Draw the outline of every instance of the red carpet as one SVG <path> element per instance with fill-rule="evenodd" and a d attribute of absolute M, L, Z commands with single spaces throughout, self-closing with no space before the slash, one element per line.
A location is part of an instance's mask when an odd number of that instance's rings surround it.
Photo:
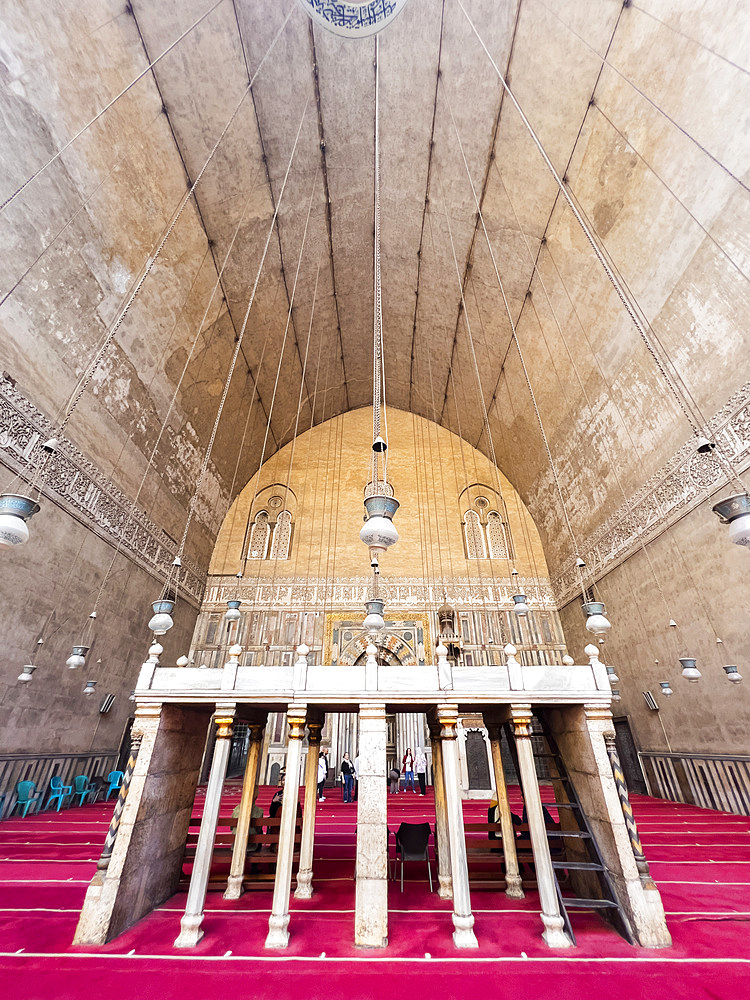
<path fill-rule="evenodd" d="M 263 948 L 272 891 L 247 892 L 239 902 L 226 903 L 219 892 L 208 893 L 203 941 L 189 953 L 173 949 L 185 896 L 177 895 L 114 942 L 99 950 L 70 946 L 86 887 L 105 837 L 113 802 L 0 823 L 0 998 L 31 1000 L 89 1000 L 118 995 L 139 1000 L 210 1000 L 215 997 L 327 1000 L 397 997 L 422 1000 L 471 996 L 576 1000 L 601 993 L 646 1000 L 744 997 L 750 977 L 750 819 L 635 796 L 634 807 L 652 872 L 661 890 L 675 947 L 662 952 L 630 947 L 594 914 L 574 914 L 578 948 L 552 953 L 542 942 L 536 892 L 517 903 L 494 891 L 477 890 L 471 893 L 480 950 L 469 955 L 452 947 L 451 906 L 429 893 L 424 862 L 407 864 L 403 895 L 397 882 L 390 885 L 389 947 L 381 953 L 353 948 L 355 823 L 357 805 L 345 805 L 336 790 L 318 808 L 313 901 L 291 903 L 290 946 L 284 953 L 267 953 Z M 433 800 L 406 793 L 388 799 L 390 829 L 403 820 L 434 822 Z M 486 801 L 465 802 L 466 820 L 486 820 Z M 229 783 L 222 812 L 231 811 L 239 797 L 239 784 Z M 266 809 L 274 789 L 264 788 L 258 800 Z M 519 789 L 511 788 L 512 806 L 521 813 Z"/>

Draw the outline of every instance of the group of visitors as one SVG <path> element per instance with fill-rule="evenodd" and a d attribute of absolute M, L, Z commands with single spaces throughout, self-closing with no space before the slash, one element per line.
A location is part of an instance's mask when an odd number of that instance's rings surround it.
<path fill-rule="evenodd" d="M 358 771 L 359 756 L 352 761 L 347 750 L 342 758 L 340 769 L 340 777 L 343 787 L 343 800 L 345 804 L 357 801 Z M 324 791 L 328 773 L 328 748 L 322 748 L 319 754 L 317 779 L 318 783 L 318 801 L 325 801 Z"/>
<path fill-rule="evenodd" d="M 417 747 L 415 756 L 409 746 L 402 758 L 402 767 L 400 772 L 395 766 L 389 771 L 390 789 L 391 794 L 398 794 L 401 774 L 404 776 L 404 792 L 410 787 L 413 792 L 417 793 L 414 780 L 415 773 L 418 781 L 421 795 L 426 796 L 427 759 L 422 748 Z"/>

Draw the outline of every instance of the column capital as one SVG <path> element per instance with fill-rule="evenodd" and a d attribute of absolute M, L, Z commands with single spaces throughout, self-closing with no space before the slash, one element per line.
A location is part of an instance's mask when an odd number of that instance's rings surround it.
<path fill-rule="evenodd" d="M 610 727 L 612 723 L 612 713 L 609 706 L 598 703 L 584 703 L 584 713 L 587 721 L 608 724 Z"/>
<path fill-rule="evenodd" d="M 287 720 L 289 727 L 289 739 L 298 740 L 302 740 L 304 736 L 307 713 L 307 705 L 294 703 L 289 705 L 287 711 Z"/>
<path fill-rule="evenodd" d="M 159 721 L 161 716 L 162 707 L 161 703 L 141 703 L 137 705 L 134 713 L 135 719 L 133 728 L 142 732 L 146 729 L 155 728 Z"/>
<path fill-rule="evenodd" d="M 431 741 L 439 741 L 442 737 L 442 727 L 439 721 L 433 719 L 428 721 L 428 727 Z"/>
<path fill-rule="evenodd" d="M 260 742 L 263 738 L 265 727 L 265 722 L 248 721 L 246 724 L 248 728 L 249 736 L 249 743 Z"/>
<path fill-rule="evenodd" d="M 514 728 L 514 735 L 517 737 L 531 737 L 531 729 L 532 709 L 530 704 L 520 704 L 518 705 L 512 705 L 510 709 L 511 720 Z"/>
<path fill-rule="evenodd" d="M 320 746 L 323 724 L 320 720 L 310 720 L 307 724 L 309 745 L 314 746 Z"/>
<path fill-rule="evenodd" d="M 496 741 L 500 741 L 502 736 L 502 724 L 498 722 L 485 720 L 485 725 L 490 741 L 494 742 Z"/>
<path fill-rule="evenodd" d="M 378 720 L 384 719 L 386 714 L 386 708 L 385 703 L 367 703 L 359 705 L 359 715 L 360 721 L 369 719 Z"/>
<path fill-rule="evenodd" d="M 213 720 L 217 728 L 216 734 L 217 740 L 224 739 L 231 739 L 233 734 L 234 712 L 220 711 L 215 714 Z"/>
<path fill-rule="evenodd" d="M 437 717 L 441 727 L 441 738 L 444 740 L 453 740 L 457 739 L 458 708 L 457 704 L 445 703 L 437 704 Z"/>

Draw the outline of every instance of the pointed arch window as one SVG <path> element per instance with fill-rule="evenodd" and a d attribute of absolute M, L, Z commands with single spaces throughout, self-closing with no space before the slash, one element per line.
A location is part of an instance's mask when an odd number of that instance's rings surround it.
<path fill-rule="evenodd" d="M 270 554 L 270 559 L 288 559 L 290 547 L 292 528 L 292 516 L 289 511 L 284 510 L 278 515 L 273 532 Z"/>
<path fill-rule="evenodd" d="M 256 516 L 251 529 L 250 534 L 247 556 L 248 559 L 264 559 L 267 555 L 270 532 L 269 521 L 269 514 L 265 511 L 260 511 Z"/>
<path fill-rule="evenodd" d="M 486 558 L 485 544 L 483 527 L 480 521 L 479 514 L 473 510 L 467 510 L 464 516 L 464 523 L 465 541 L 467 557 L 473 559 L 481 559 Z"/>
<path fill-rule="evenodd" d="M 490 558 L 497 559 L 503 559 L 508 558 L 509 553 L 507 540 L 506 527 L 499 513 L 492 511 L 487 516 L 487 522 L 486 529 L 489 554 Z"/>

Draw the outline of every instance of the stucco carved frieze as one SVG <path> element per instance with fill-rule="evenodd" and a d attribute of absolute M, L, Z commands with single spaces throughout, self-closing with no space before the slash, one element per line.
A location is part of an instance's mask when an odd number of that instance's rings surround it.
<path fill-rule="evenodd" d="M 245 578 L 238 584 L 235 576 L 210 576 L 202 610 L 210 610 L 212 606 L 224 606 L 227 600 L 238 599 L 261 608 L 297 609 L 307 607 L 355 608 L 360 612 L 364 602 L 370 597 L 372 582 L 368 577 L 344 578 L 329 582 L 324 578 L 289 577 L 266 580 L 262 578 Z M 379 592 L 389 609 L 439 606 L 445 599 L 455 607 L 494 610 L 513 608 L 512 596 L 520 587 L 534 605 L 544 610 L 554 610 L 556 606 L 553 592 L 546 579 L 526 578 L 514 583 L 509 579 L 496 579 L 488 582 L 465 577 L 427 582 L 420 578 L 391 578 L 380 581 Z"/>
<path fill-rule="evenodd" d="M 41 492 L 88 528 L 160 580 L 167 576 L 178 545 L 104 475 L 67 439 L 61 439 L 58 448 L 50 461 Z M 17 475 L 28 481 L 30 472 L 42 457 L 42 444 L 55 433 L 51 421 L 24 396 L 4 373 L 0 378 L 0 460 Z M 193 606 L 199 605 L 204 589 L 204 578 L 184 561 L 179 590 Z"/>
<path fill-rule="evenodd" d="M 726 475 L 715 455 L 697 453 L 692 438 L 625 503 L 579 546 L 587 567 L 587 583 L 600 577 L 640 549 L 643 542 L 649 542 L 682 516 L 699 505 L 727 481 Z M 745 469 L 750 463 L 750 381 L 732 396 L 711 421 L 715 439 L 725 455 L 731 458 L 736 468 Z M 552 583 L 560 608 L 580 593 L 575 570 L 571 568 L 552 577 Z"/>

